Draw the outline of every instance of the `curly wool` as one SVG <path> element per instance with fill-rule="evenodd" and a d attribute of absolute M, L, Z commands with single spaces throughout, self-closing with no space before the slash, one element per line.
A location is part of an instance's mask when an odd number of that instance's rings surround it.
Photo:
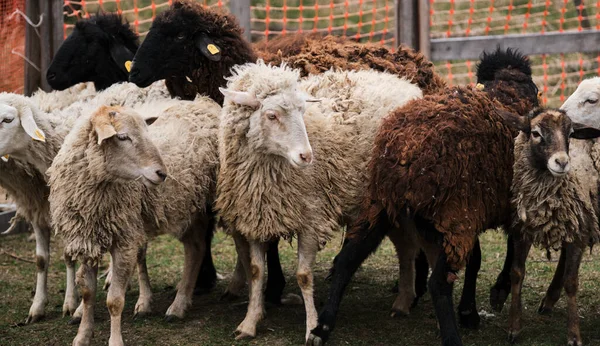
<path fill-rule="evenodd" d="M 33 94 L 30 98 L 33 103 L 39 107 L 39 109 L 45 112 L 50 112 L 54 110 L 65 108 L 78 101 L 83 101 L 88 100 L 96 96 L 96 91 L 92 82 L 85 83 L 81 83 L 61 91 L 56 90 L 50 92 L 46 92 L 40 89 Z"/>
<path fill-rule="evenodd" d="M 358 43 L 347 38 L 332 36 L 325 36 L 312 34 L 298 34 L 282 36 L 254 45 L 259 57 L 274 65 L 285 63 L 294 68 L 300 69 L 302 76 L 322 73 L 333 68 L 343 70 L 356 70 L 373 69 L 379 71 L 383 71 L 408 79 L 415 83 L 422 89 L 424 94 L 431 94 L 447 85 L 441 76 L 436 73 L 434 65 L 421 53 L 402 45 L 392 52 L 387 48 L 380 45 L 369 43 Z"/>
<path fill-rule="evenodd" d="M 252 112 L 249 108 L 229 102 L 224 105 L 219 134 L 219 149 L 221 164 L 218 181 L 217 199 L 215 205 L 226 228 L 239 233 L 250 239 L 267 241 L 277 237 L 289 238 L 299 234 L 317 239 L 321 245 L 325 244 L 342 226 L 355 217 L 362 192 L 367 181 L 366 167 L 371 145 L 380 117 L 406 101 L 396 95 L 400 90 L 420 96 L 420 90 L 414 85 L 394 77 L 396 84 L 372 84 L 359 79 L 365 74 L 351 72 L 337 73 L 331 72 L 316 80 L 314 85 L 330 85 L 333 91 L 336 85 L 346 82 L 358 91 L 365 85 L 378 89 L 381 94 L 387 94 L 388 99 L 380 98 L 378 106 L 382 108 L 379 113 L 360 116 L 345 116 L 348 106 L 347 96 L 357 94 L 343 89 L 334 101 L 326 100 L 308 105 L 304 118 L 309 139 L 313 150 L 314 162 L 311 166 L 301 169 L 293 168 L 286 158 L 255 152 L 248 143 L 249 118 Z M 251 92 L 260 100 L 267 96 L 287 90 L 301 91 L 298 72 L 286 67 L 272 67 L 260 62 L 235 68 L 228 84 L 230 90 Z M 381 77 L 378 72 L 369 72 Z M 380 80 L 387 83 L 386 77 Z"/>
<path fill-rule="evenodd" d="M 515 142 L 515 153 L 514 176 L 512 188 L 514 210 L 513 227 L 511 231 L 543 248 L 557 250 L 561 248 L 564 242 L 575 242 L 583 246 L 597 243 L 600 238 L 600 230 L 598 226 L 597 210 L 598 204 L 598 172 L 594 169 L 593 164 L 586 153 L 590 152 L 591 144 L 586 141 L 571 140 L 570 155 L 573 159 L 572 163 L 573 169 L 564 177 L 555 177 L 549 171 L 532 168 L 529 158 L 531 154 L 528 145 L 527 135 L 520 133 Z M 573 154 L 578 152 L 584 155 Z"/>
<path fill-rule="evenodd" d="M 57 234 L 65 240 L 65 254 L 88 263 L 96 263 L 101 255 L 113 247 L 124 249 L 138 247 L 144 243 L 148 236 L 168 233 L 180 238 L 195 217 L 205 212 L 206 208 L 214 199 L 216 176 L 218 165 L 216 141 L 220 107 L 205 96 L 193 102 L 176 100 L 164 101 L 163 105 L 137 106 L 140 110 L 159 113 L 159 119 L 148 129 L 154 143 L 160 150 L 170 178 L 155 189 L 148 189 L 137 181 L 125 182 L 114 178 L 106 173 L 105 159 L 88 116 L 83 117 L 67 137 L 50 170 L 50 201 L 53 225 Z"/>

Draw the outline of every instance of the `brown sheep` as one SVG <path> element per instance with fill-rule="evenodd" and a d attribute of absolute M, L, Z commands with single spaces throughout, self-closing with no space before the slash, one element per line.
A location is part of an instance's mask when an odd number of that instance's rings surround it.
<path fill-rule="evenodd" d="M 319 325 L 312 332 L 309 345 L 319 345 L 326 341 L 333 328 L 344 289 L 359 266 L 378 246 L 392 225 L 399 225 L 404 233 L 416 235 L 434 269 L 429 284 L 444 345 L 462 345 L 452 307 L 452 293 L 456 272 L 464 267 L 473 248 L 478 245 L 478 234 L 484 230 L 508 224 L 511 220 L 510 203 L 510 188 L 512 179 L 514 130 L 507 125 L 499 111 L 508 111 L 525 116 L 537 103 L 537 88 L 531 78 L 531 69 L 527 58 L 509 49 L 484 55 L 479 66 L 478 77 L 485 91 L 461 87 L 443 89 L 437 94 L 413 101 L 396 110 L 384 119 L 376 137 L 370 164 L 370 181 L 360 218 L 350 227 L 348 244 L 342 249 L 334 266 L 334 272 L 328 300 L 319 317 Z"/>

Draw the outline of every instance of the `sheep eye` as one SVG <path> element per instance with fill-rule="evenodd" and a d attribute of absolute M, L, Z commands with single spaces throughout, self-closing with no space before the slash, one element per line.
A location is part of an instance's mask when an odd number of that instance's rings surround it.
<path fill-rule="evenodd" d="M 130 142 L 131 138 L 126 134 L 117 134 L 116 137 L 121 141 L 127 141 L 129 140 Z"/>
<path fill-rule="evenodd" d="M 536 139 L 541 138 L 541 134 L 537 131 L 532 131 L 531 133 L 532 137 Z"/>
<path fill-rule="evenodd" d="M 266 114 L 267 118 L 270 120 L 275 120 L 277 119 L 277 115 L 276 113 L 272 111 L 268 111 Z"/>
<path fill-rule="evenodd" d="M 586 102 L 590 104 L 596 104 L 598 101 L 598 99 L 589 99 L 584 102 Z"/>
<path fill-rule="evenodd" d="M 6 124 L 13 122 L 14 118 L 6 118 L 2 120 L 2 123 L 8 123 Z"/>

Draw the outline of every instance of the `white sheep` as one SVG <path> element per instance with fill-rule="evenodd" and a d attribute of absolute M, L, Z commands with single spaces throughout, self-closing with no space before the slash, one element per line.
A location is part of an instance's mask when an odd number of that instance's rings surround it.
<path fill-rule="evenodd" d="M 367 180 L 366 167 L 373 137 L 380 119 L 392 109 L 422 95 L 419 88 L 405 80 L 379 72 L 331 72 L 299 82 L 299 73 L 286 67 L 272 67 L 260 62 L 235 67 L 226 89 L 222 89 L 225 99 L 219 132 L 219 155 L 221 164 L 217 187 L 216 209 L 226 229 L 232 232 L 238 252 L 250 281 L 250 302 L 246 318 L 237 328 L 238 338 L 256 336 L 256 324 L 264 317 L 262 285 L 264 281 L 264 253 L 267 242 L 276 237 L 288 239 L 298 237 L 298 267 L 296 276 L 303 295 L 306 311 L 306 338 L 318 320 L 313 298 L 313 280 L 312 269 L 317 251 L 338 231 L 354 217 L 360 202 L 360 195 Z M 307 98 L 329 96 L 315 103 L 306 108 Z M 369 104 L 369 97 L 375 97 L 375 102 Z"/>
<path fill-rule="evenodd" d="M 509 338 L 514 341 L 521 330 L 521 294 L 527 255 L 533 244 L 548 249 L 561 249 L 561 256 L 553 280 L 539 308 L 540 313 L 550 312 L 559 298 L 563 285 L 567 295 L 568 345 L 582 345 L 576 297 L 578 288 L 578 272 L 584 249 L 600 240 L 600 230 L 598 224 L 598 173 L 594 168 L 590 154 L 593 141 L 572 140 L 569 146 L 569 137 L 583 139 L 600 137 L 600 130 L 586 127 L 571 121 L 564 111 L 548 109 L 536 109 L 527 117 L 508 115 L 509 122 L 521 131 L 515 142 L 514 174 L 511 190 L 512 194 L 513 224 L 510 231 L 515 240 L 515 252 L 511 271 L 512 299 L 509 316 Z"/>
<path fill-rule="evenodd" d="M 90 115 L 83 116 L 68 136 L 49 170 L 50 202 L 53 226 L 56 232 L 65 242 L 65 255 L 83 262 L 77 276 L 83 297 L 83 314 L 74 345 L 86 345 L 90 343 L 93 331 L 93 310 L 96 288 L 97 263 L 104 253 L 111 252 L 113 264 L 113 276 L 107 298 L 107 304 L 111 317 L 110 345 L 122 345 L 121 318 L 126 288 L 138 250 L 149 238 L 159 234 L 169 233 L 183 241 L 185 252 L 183 276 L 178 286 L 177 296 L 166 313 L 167 318 L 183 318 L 186 310 L 191 305 L 193 289 L 206 246 L 204 234 L 209 231 L 211 220 L 210 206 L 214 198 L 218 165 L 217 152 L 217 133 L 221 106 L 205 97 L 192 101 L 167 100 L 162 103 L 133 108 L 151 119 L 153 114 L 161 116 L 151 127 L 146 127 L 140 115 L 131 109 L 119 107 L 102 107 Z"/>
<path fill-rule="evenodd" d="M 28 98 L 21 95 L 0 93 L 0 155 L 5 159 L 0 162 L 0 185 L 16 202 L 19 216 L 32 224 L 36 238 L 36 251 L 37 277 L 36 292 L 26 322 L 35 322 L 44 316 L 47 302 L 47 274 L 49 259 L 49 249 L 51 229 L 47 197 L 49 192 L 44 174 L 58 151 L 63 140 L 77 118 L 84 110 L 104 103 L 133 105 L 141 103 L 146 97 L 161 98 L 169 98 L 164 83 L 158 82 L 149 89 L 140 89 L 129 83 L 116 85 L 94 96 L 86 92 L 81 95 L 82 99 L 67 106 L 73 98 L 67 97 L 82 87 L 76 86 L 64 91 L 47 93 L 37 92 L 38 98 Z M 63 315 L 70 315 L 79 318 L 76 312 L 78 297 L 74 288 L 75 276 L 74 263 L 65 257 L 67 272 L 67 282 L 63 307 Z M 46 109 L 56 106 L 51 113 L 43 112 L 36 103 Z M 68 95 L 64 99 L 60 95 Z"/>

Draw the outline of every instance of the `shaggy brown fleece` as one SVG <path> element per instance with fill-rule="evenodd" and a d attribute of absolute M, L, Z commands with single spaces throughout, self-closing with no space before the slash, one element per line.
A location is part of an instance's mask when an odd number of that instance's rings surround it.
<path fill-rule="evenodd" d="M 311 74 L 318 74 L 333 68 L 348 70 L 374 69 L 378 71 L 384 71 L 411 80 L 420 87 L 425 95 L 434 93 L 446 85 L 441 76 L 436 73 L 433 63 L 426 58 L 423 54 L 405 46 L 399 46 L 394 53 L 382 45 L 368 43 L 364 44 L 353 41 L 347 38 L 332 36 L 324 36 L 312 33 L 280 36 L 267 42 L 259 42 L 254 46 L 259 56 L 267 63 L 278 65 L 285 62 L 291 67 L 300 69 L 302 77 Z"/>

